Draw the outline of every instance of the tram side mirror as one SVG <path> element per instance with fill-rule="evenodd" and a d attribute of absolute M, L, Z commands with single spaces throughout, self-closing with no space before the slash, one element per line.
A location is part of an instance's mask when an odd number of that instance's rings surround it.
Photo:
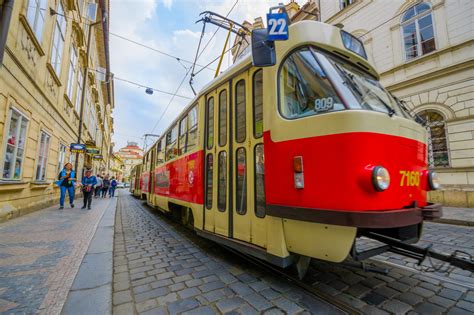
<path fill-rule="evenodd" d="M 268 37 L 267 30 L 268 29 L 264 28 L 252 30 L 251 38 L 252 58 L 253 66 L 259 67 L 263 67 L 272 66 L 276 64 L 276 55 L 274 42 L 267 39 Z"/>

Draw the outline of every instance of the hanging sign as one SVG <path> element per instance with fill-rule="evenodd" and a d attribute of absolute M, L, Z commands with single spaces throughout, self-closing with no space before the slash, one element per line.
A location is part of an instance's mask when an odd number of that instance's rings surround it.
<path fill-rule="evenodd" d="M 94 156 L 93 154 L 92 159 L 97 160 L 103 160 L 103 155 L 97 154 L 95 155 Z"/>
<path fill-rule="evenodd" d="M 96 147 L 88 146 L 86 148 L 86 153 L 89 154 L 100 154 L 100 149 Z"/>
<path fill-rule="evenodd" d="M 86 145 L 85 144 L 81 144 L 73 143 L 71 144 L 70 145 L 70 152 L 73 153 L 84 153 L 86 149 Z"/>
<path fill-rule="evenodd" d="M 282 40 L 288 40 L 289 36 L 288 31 L 288 22 L 286 13 L 267 13 L 267 25 L 268 35 L 267 39 L 271 41 Z"/>

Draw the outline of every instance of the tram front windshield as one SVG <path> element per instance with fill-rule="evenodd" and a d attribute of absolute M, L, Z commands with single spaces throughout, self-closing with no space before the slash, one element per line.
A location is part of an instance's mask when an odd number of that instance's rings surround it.
<path fill-rule="evenodd" d="M 361 109 L 377 111 L 406 118 L 412 118 L 400 106 L 398 102 L 386 91 L 376 79 L 369 74 L 350 64 L 328 54 L 322 53 L 311 47 L 306 47 L 296 51 L 287 58 L 280 70 L 279 78 L 280 92 L 280 112 L 284 117 L 292 119 L 348 109 Z M 341 98 L 345 100 L 346 105 L 342 103 Z"/>

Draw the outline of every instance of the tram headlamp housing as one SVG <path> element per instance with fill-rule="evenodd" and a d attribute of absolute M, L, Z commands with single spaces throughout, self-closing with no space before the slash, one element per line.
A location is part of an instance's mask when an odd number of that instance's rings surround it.
<path fill-rule="evenodd" d="M 441 185 L 441 182 L 438 174 L 433 171 L 429 171 L 428 176 L 428 180 L 429 188 L 432 190 L 436 190 L 440 189 Z"/>
<path fill-rule="evenodd" d="M 389 188 L 390 184 L 390 175 L 388 171 L 388 170 L 381 166 L 375 166 L 372 172 L 372 181 L 375 189 L 380 192 L 385 190 Z"/>

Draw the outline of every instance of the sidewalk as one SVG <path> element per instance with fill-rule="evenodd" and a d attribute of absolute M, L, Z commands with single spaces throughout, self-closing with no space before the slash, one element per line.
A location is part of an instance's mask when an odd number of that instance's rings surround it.
<path fill-rule="evenodd" d="M 60 314 L 77 273 L 99 224 L 107 209 L 116 207 L 117 198 L 107 199 L 93 199 L 92 210 L 81 210 L 82 201 L 79 194 L 74 210 L 68 207 L 60 211 L 57 206 L 52 207 L 0 224 L 0 313 L 27 313 Z"/>
<path fill-rule="evenodd" d="M 447 207 L 443 207 L 443 214 L 442 218 L 436 220 L 435 222 L 467 226 L 474 226 L 474 208 L 465 208 Z"/>

